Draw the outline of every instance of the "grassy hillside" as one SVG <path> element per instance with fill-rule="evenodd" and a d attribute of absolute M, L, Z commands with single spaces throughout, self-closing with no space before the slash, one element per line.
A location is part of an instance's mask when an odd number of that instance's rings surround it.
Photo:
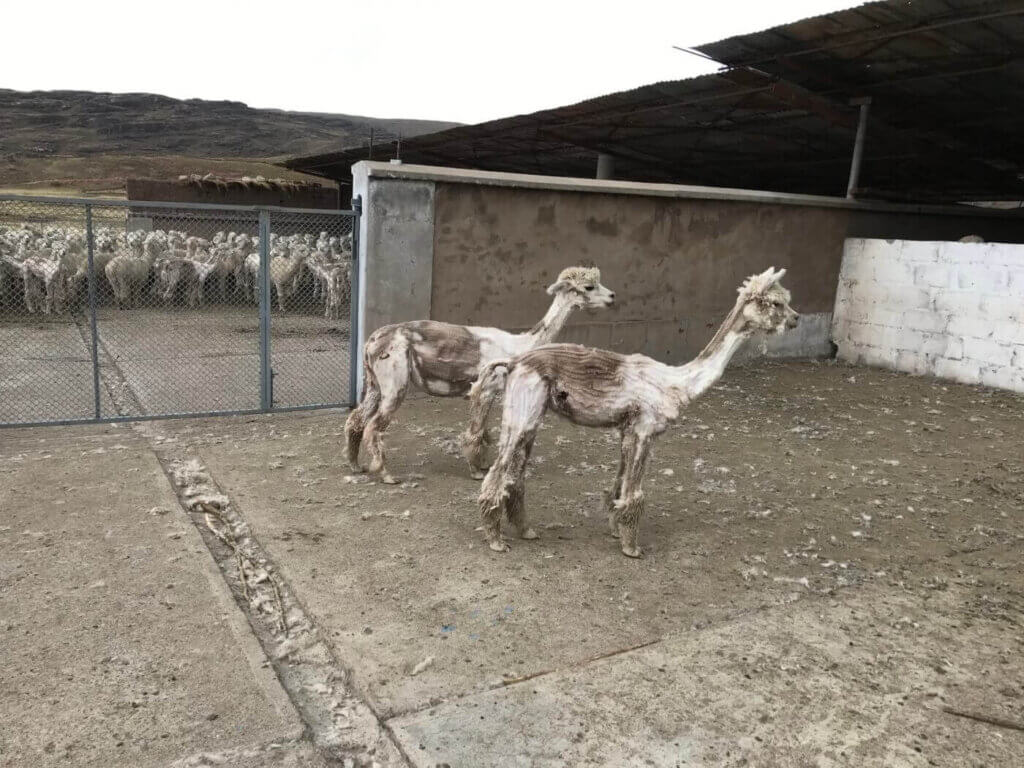
<path fill-rule="evenodd" d="M 269 164 L 276 157 L 325 151 L 364 143 L 372 126 L 377 135 L 415 135 L 448 128 L 455 123 L 292 112 L 250 108 L 240 102 L 180 100 L 154 94 L 117 94 L 74 91 L 22 92 L 0 89 L 0 191 L 22 191 L 43 194 L 121 194 L 126 176 L 168 177 L 186 173 L 215 173 L 219 175 L 257 175 L 294 179 L 308 178 Z"/>

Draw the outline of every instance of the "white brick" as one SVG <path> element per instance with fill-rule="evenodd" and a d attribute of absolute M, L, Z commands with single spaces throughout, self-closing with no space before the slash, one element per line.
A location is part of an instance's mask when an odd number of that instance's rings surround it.
<path fill-rule="evenodd" d="M 920 331 L 933 332 L 941 332 L 945 331 L 950 322 L 949 315 L 927 310 L 914 309 L 903 312 L 900 317 L 900 323 L 905 327 Z"/>
<path fill-rule="evenodd" d="M 947 328 L 948 333 L 961 336 L 976 338 L 988 338 L 992 336 L 994 323 L 978 312 L 967 314 L 959 314 L 951 315 Z"/>
<path fill-rule="evenodd" d="M 878 286 L 874 294 L 875 303 L 894 310 L 905 310 L 918 308 L 925 309 L 932 306 L 932 296 L 929 291 L 917 287 L 916 286 L 887 286 L 889 287 Z"/>
<path fill-rule="evenodd" d="M 919 287 L 930 288 L 947 288 L 951 287 L 952 270 L 948 267 L 943 265 L 937 265 L 928 264 L 924 265 L 919 265 L 914 267 L 914 284 Z"/>
<path fill-rule="evenodd" d="M 955 316 L 959 315 L 976 316 L 980 314 L 982 298 L 977 294 L 964 291 L 936 291 L 931 300 L 931 308 L 940 313 L 948 313 Z"/>
<path fill-rule="evenodd" d="M 1008 280 L 1007 295 L 1020 299 L 1024 299 L 1024 270 L 1013 270 L 1008 273 Z"/>
<path fill-rule="evenodd" d="M 980 383 L 986 386 L 1007 389 L 1013 389 L 1016 378 L 1013 369 L 1006 367 L 992 366 L 990 367 L 983 367 L 980 371 Z"/>
<path fill-rule="evenodd" d="M 1015 369 L 1022 371 L 1024 371 L 1024 344 L 1014 346 L 1014 353 L 1011 365 Z"/>
<path fill-rule="evenodd" d="M 992 295 L 1006 295 L 1008 290 L 1007 273 L 1005 269 L 990 267 L 981 264 L 970 266 L 959 266 L 956 271 L 955 287 L 962 291 L 967 291 Z"/>
<path fill-rule="evenodd" d="M 980 371 L 981 365 L 976 361 L 965 359 L 955 360 L 940 358 L 935 360 L 932 368 L 936 376 L 974 385 L 980 382 Z"/>
<path fill-rule="evenodd" d="M 862 254 L 869 258 L 877 258 L 884 259 L 898 257 L 901 247 L 900 241 L 878 239 L 874 238 L 863 239 Z"/>
<path fill-rule="evenodd" d="M 917 375 L 921 375 L 932 372 L 932 362 L 926 355 L 914 350 L 900 350 L 896 357 L 895 365 L 896 369 Z"/>
<path fill-rule="evenodd" d="M 856 344 L 872 344 L 876 342 L 884 329 L 870 324 L 851 321 L 847 323 L 845 338 Z"/>
<path fill-rule="evenodd" d="M 900 248 L 900 257 L 905 260 L 916 262 L 937 262 L 940 243 L 929 241 L 903 241 Z"/>
<path fill-rule="evenodd" d="M 872 346 L 856 346 L 857 355 L 855 356 L 854 361 L 865 365 L 891 368 L 895 367 L 896 354 L 894 350 L 881 348 Z"/>
<path fill-rule="evenodd" d="M 953 359 L 959 359 L 963 357 L 964 349 L 962 338 L 949 336 L 942 333 L 923 334 L 922 344 L 916 349 L 922 354 L 933 357 L 943 357 Z"/>
<path fill-rule="evenodd" d="M 987 243 L 974 243 L 942 242 L 939 248 L 939 258 L 941 262 L 957 264 L 976 263 L 986 263 L 991 259 L 992 245 Z"/>
<path fill-rule="evenodd" d="M 1009 366 L 1013 358 L 1013 347 L 989 340 L 983 339 L 965 338 L 963 348 L 963 356 L 981 361 L 989 365 L 1002 366 Z"/>
<path fill-rule="evenodd" d="M 999 244 L 996 248 L 999 249 L 992 254 L 990 263 L 1008 267 L 1014 269 L 1019 269 L 1024 268 L 1024 246 L 1018 245 Z"/>
<path fill-rule="evenodd" d="M 1024 321 L 1024 303 L 1019 300 L 1006 297 L 982 296 L 979 302 L 980 311 L 992 321 L 1003 321 L 1020 322 Z"/>
<path fill-rule="evenodd" d="M 915 351 L 920 349 L 924 341 L 924 336 L 921 332 L 905 328 L 896 329 L 893 343 L 888 343 L 883 346 L 893 346 L 897 349 L 903 351 Z"/>
<path fill-rule="evenodd" d="M 991 321 L 990 324 L 991 331 L 989 335 L 995 341 L 1008 344 L 1024 344 L 1024 323 L 1012 321 Z"/>
<path fill-rule="evenodd" d="M 899 311 L 878 306 L 871 306 L 865 313 L 865 321 L 875 324 L 890 327 L 899 327 L 904 324 L 903 319 L 904 313 Z"/>
<path fill-rule="evenodd" d="M 888 285 L 894 284 L 903 285 L 911 285 L 914 281 L 914 267 L 911 263 L 901 260 L 900 261 L 895 253 L 891 258 L 876 259 L 872 265 L 872 276 L 875 282 Z"/>

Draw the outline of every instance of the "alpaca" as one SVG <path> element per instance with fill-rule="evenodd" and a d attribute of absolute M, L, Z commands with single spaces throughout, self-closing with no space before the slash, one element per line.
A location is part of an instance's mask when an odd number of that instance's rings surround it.
<path fill-rule="evenodd" d="M 728 362 L 745 340 L 756 333 L 781 333 L 797 324 L 798 314 L 789 306 L 790 294 L 779 282 L 785 271 L 771 269 L 747 279 L 740 288 L 736 304 L 710 342 L 693 362 L 680 366 L 669 366 L 639 354 L 626 355 L 569 344 L 551 344 L 537 348 L 506 361 L 497 361 L 484 368 L 471 396 L 475 399 L 493 397 L 495 387 L 489 382 L 503 367 L 508 373 L 497 458 L 482 484 L 479 501 L 485 535 L 492 551 L 508 551 L 500 530 L 503 513 L 521 539 L 534 539 L 538 535 L 527 523 L 525 511 L 525 471 L 539 425 L 548 407 L 577 425 L 618 428 L 621 442 L 620 462 L 614 488 L 606 497 L 610 534 L 620 539 L 622 553 L 633 558 L 643 555 L 637 541 L 644 497 L 641 484 L 653 440 L 678 418 L 679 410 L 704 393 L 721 377 Z"/>
<path fill-rule="evenodd" d="M 527 333 L 513 334 L 494 328 L 455 325 L 427 320 L 388 325 L 378 329 L 367 340 L 364 350 L 364 390 L 361 402 L 350 414 L 346 423 L 348 461 L 355 472 L 363 471 L 358 462 L 360 444 L 365 441 L 371 458 L 369 472 L 378 474 L 383 483 L 399 482 L 386 470 L 383 434 L 404 399 L 410 382 L 432 395 L 450 397 L 465 395 L 484 366 L 495 359 L 511 357 L 554 340 L 573 311 L 579 308 L 602 308 L 613 304 L 615 294 L 600 283 L 600 272 L 597 268 L 568 267 L 546 291 L 555 298 L 543 319 Z"/>
<path fill-rule="evenodd" d="M 104 271 L 113 291 L 118 308 L 129 308 L 141 305 L 142 291 L 150 271 L 150 265 L 145 258 L 125 252 L 110 260 L 104 267 Z"/>
<path fill-rule="evenodd" d="M 269 265 L 270 279 L 277 292 L 278 305 L 281 312 L 285 311 L 285 299 L 294 293 L 297 287 L 295 283 L 300 274 L 300 270 L 304 262 L 304 256 L 297 251 L 289 255 L 272 255 Z"/>

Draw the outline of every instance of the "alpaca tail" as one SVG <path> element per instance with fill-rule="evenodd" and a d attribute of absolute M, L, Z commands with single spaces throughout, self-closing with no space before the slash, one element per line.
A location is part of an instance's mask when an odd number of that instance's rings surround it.
<path fill-rule="evenodd" d="M 499 360 L 486 365 L 467 396 L 471 399 L 470 422 L 463 436 L 463 452 L 470 465 L 472 476 L 481 477 L 488 466 L 485 455 L 491 440 L 487 427 L 487 419 L 493 405 L 499 394 L 504 391 L 507 376 L 512 367 L 511 360 Z"/>

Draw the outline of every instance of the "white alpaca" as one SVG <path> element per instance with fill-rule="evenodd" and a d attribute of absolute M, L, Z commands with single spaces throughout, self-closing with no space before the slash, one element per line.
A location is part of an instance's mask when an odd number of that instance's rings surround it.
<path fill-rule="evenodd" d="M 595 268 L 571 267 L 564 270 L 546 292 L 555 297 L 543 319 L 527 333 L 513 334 L 496 328 L 464 326 L 426 320 L 383 326 L 370 335 L 364 349 L 364 391 L 361 403 L 349 415 L 346 424 L 348 460 L 354 471 L 362 471 L 358 459 L 360 444 L 365 441 L 371 458 L 369 470 L 386 483 L 397 483 L 385 467 L 383 434 L 404 399 L 410 382 L 430 394 L 445 397 L 465 395 L 484 367 L 492 361 L 510 357 L 550 342 L 556 337 L 574 310 L 581 308 L 602 308 L 613 304 L 615 294 L 600 283 L 600 272 Z"/>
<path fill-rule="evenodd" d="M 747 338 L 758 332 L 781 333 L 797 324 L 798 314 L 789 306 L 790 294 L 779 282 L 785 271 L 771 269 L 747 279 L 741 287 L 736 304 L 714 337 L 696 359 L 682 366 L 670 366 L 639 354 L 626 356 L 607 351 L 566 344 L 549 344 L 506 361 L 495 361 L 483 371 L 472 395 L 475 400 L 494 397 L 493 379 L 502 368 L 508 372 L 497 458 L 482 484 L 479 501 L 485 535 L 492 550 L 507 551 L 499 529 L 504 515 L 521 538 L 532 539 L 538 536 L 527 523 L 525 511 L 525 471 L 539 424 L 548 408 L 578 425 L 617 428 L 621 441 L 620 463 L 613 491 L 607 497 L 611 534 L 620 538 L 622 552 L 631 558 L 643 555 L 637 541 L 644 496 L 641 485 L 653 440 L 677 419 L 680 410 L 710 388 L 720 378 L 732 356 Z"/>
<path fill-rule="evenodd" d="M 119 308 L 140 306 L 142 291 L 149 274 L 150 268 L 149 262 L 143 256 L 136 256 L 129 253 L 123 253 L 110 260 L 105 266 L 104 271 L 112 289 Z"/>
<path fill-rule="evenodd" d="M 300 252 L 297 248 L 291 255 L 272 255 L 269 265 L 270 280 L 276 290 L 279 309 L 285 311 L 285 299 L 294 293 L 297 287 L 297 282 L 304 259 Z"/>

